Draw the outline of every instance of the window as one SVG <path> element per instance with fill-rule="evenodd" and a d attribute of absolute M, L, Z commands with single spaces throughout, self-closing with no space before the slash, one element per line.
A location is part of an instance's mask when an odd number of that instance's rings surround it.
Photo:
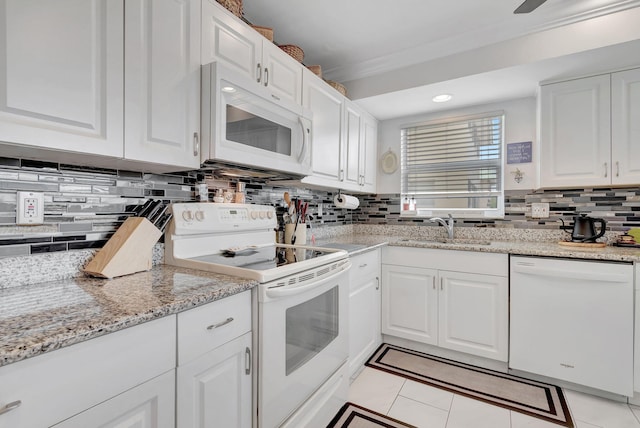
<path fill-rule="evenodd" d="M 451 213 L 459 217 L 504 217 L 504 205 L 502 159 L 504 133 L 503 128 L 504 116 L 502 112 L 459 118 L 444 122 L 440 121 L 413 125 L 401 129 L 401 215 L 433 216 Z"/>

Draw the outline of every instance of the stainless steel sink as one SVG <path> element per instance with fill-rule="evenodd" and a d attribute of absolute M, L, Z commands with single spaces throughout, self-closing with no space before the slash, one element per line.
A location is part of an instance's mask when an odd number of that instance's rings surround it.
<path fill-rule="evenodd" d="M 407 242 L 426 243 L 424 244 L 433 243 L 443 244 L 458 245 L 490 245 L 492 241 L 486 240 L 474 239 L 456 238 L 450 239 L 446 238 L 436 239 L 421 239 L 408 238 L 404 239 L 401 239 L 400 242 Z"/>

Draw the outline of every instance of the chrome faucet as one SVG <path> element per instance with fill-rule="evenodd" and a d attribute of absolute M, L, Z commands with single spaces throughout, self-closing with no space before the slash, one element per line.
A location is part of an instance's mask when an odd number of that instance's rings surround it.
<path fill-rule="evenodd" d="M 454 237 L 454 220 L 451 214 L 448 214 L 448 222 L 439 217 L 434 217 L 429 219 L 430 222 L 436 222 L 445 227 L 447 231 L 448 235 L 448 239 L 453 239 Z"/>

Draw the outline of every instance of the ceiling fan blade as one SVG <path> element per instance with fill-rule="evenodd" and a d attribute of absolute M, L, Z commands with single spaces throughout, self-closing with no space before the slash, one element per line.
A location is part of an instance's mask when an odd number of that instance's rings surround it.
<path fill-rule="evenodd" d="M 529 13 L 536 9 L 543 4 L 547 0 L 525 0 L 514 12 L 515 14 L 528 13 Z"/>

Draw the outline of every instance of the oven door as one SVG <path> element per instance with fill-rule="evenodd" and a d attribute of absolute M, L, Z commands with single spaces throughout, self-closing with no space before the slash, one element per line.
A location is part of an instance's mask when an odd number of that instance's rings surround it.
<path fill-rule="evenodd" d="M 348 270 L 352 264 L 346 259 L 337 263 L 339 268 L 310 283 L 302 281 L 298 284 L 273 287 L 274 283 L 259 285 L 259 337 L 259 364 L 258 396 L 260 428 L 277 427 L 300 406 L 348 359 L 347 329 L 348 287 Z M 309 272 L 302 272 L 296 278 L 304 278 Z M 290 282 L 279 280 L 278 284 Z"/>

